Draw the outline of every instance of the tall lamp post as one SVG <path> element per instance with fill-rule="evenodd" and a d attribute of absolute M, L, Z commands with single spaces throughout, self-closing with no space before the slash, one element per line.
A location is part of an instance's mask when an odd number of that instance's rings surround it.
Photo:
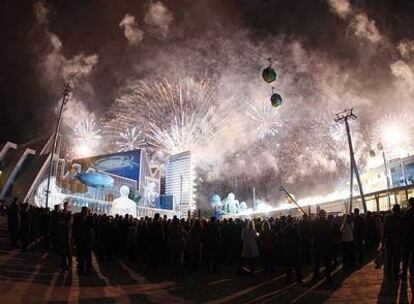
<path fill-rule="evenodd" d="M 53 162 L 56 148 L 58 135 L 60 127 L 63 110 L 64 106 L 67 102 L 68 100 L 69 94 L 71 90 L 70 84 L 67 82 L 64 86 L 62 93 L 62 99 L 57 122 L 55 131 L 53 137 L 53 143 L 52 150 L 50 154 L 50 159 L 48 177 L 47 182 L 45 207 L 48 208 L 50 191 L 50 184 L 51 178 L 53 171 Z"/>
<path fill-rule="evenodd" d="M 391 209 L 390 190 L 390 183 L 388 171 L 388 167 L 385 154 L 385 149 L 383 144 L 381 143 L 378 144 L 378 148 L 381 152 L 382 150 L 382 155 L 384 166 L 384 171 L 386 180 L 387 190 L 388 205 L 389 209 Z"/>
<path fill-rule="evenodd" d="M 382 142 L 378 142 L 377 146 L 377 150 L 382 152 L 382 157 L 384 168 L 384 174 L 386 181 L 387 192 L 388 204 L 389 209 L 391 209 L 390 190 L 390 183 L 388 171 L 388 166 L 385 153 L 385 149 L 383 144 Z M 373 149 L 370 151 L 371 157 L 375 157 L 378 155 L 377 154 Z"/>
<path fill-rule="evenodd" d="M 306 211 L 302 208 L 292 196 L 281 184 L 279 188 L 292 202 L 296 205 L 296 206 L 304 215 L 308 215 Z"/>
<path fill-rule="evenodd" d="M 358 118 L 353 112 L 353 108 L 347 109 L 342 112 L 335 114 L 335 119 L 334 119 L 336 123 L 344 123 L 345 125 L 347 135 L 348 143 L 350 154 L 350 197 L 349 212 L 353 211 L 352 210 L 353 196 L 353 175 L 355 174 L 357 181 L 359 189 L 363 207 L 365 213 L 367 212 L 367 208 L 360 177 L 356 163 L 355 159 L 350 129 L 349 124 L 349 120 L 354 120 Z"/>

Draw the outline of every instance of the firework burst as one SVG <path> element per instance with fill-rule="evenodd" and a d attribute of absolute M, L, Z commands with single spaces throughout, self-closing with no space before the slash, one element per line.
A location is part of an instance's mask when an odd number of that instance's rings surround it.
<path fill-rule="evenodd" d="M 116 101 L 112 113 L 115 117 L 114 121 L 118 125 L 126 126 L 137 125 L 144 129 L 147 145 L 154 151 L 162 151 L 168 154 L 174 154 L 188 150 L 194 151 L 200 148 L 228 126 L 228 115 L 224 105 L 213 98 L 213 87 L 207 80 L 196 81 L 191 78 L 183 78 L 172 80 L 164 78 L 153 82 L 140 81 L 134 88 L 132 93 L 124 95 Z"/>
<path fill-rule="evenodd" d="M 282 125 L 278 117 L 278 111 L 271 106 L 269 102 L 262 102 L 259 106 L 253 105 L 249 105 L 246 114 L 253 122 L 255 126 L 255 130 L 260 138 L 262 139 L 268 136 L 273 136 L 277 134 L 279 129 Z"/>
<path fill-rule="evenodd" d="M 414 122 L 412 118 L 405 113 L 392 113 L 385 115 L 377 121 L 374 127 L 373 137 L 377 144 L 381 144 L 390 157 L 404 157 L 413 153 L 414 148 L 411 140 L 414 129 Z"/>
<path fill-rule="evenodd" d="M 127 128 L 126 131 L 122 132 L 119 133 L 119 140 L 115 142 L 120 152 L 121 151 L 128 151 L 145 147 L 146 143 L 143 135 L 141 130 L 137 130 L 136 126 L 131 128 Z"/>
<path fill-rule="evenodd" d="M 102 130 L 99 127 L 93 115 L 92 116 L 85 118 L 81 120 L 75 125 L 73 130 L 74 138 L 74 147 L 75 147 L 73 152 L 74 156 L 86 157 L 91 155 L 99 145 L 102 138 L 101 133 Z"/>

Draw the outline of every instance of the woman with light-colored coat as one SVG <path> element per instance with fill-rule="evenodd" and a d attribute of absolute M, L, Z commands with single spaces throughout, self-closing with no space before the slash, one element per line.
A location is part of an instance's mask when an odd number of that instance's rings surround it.
<path fill-rule="evenodd" d="M 241 270 L 244 263 L 247 262 L 251 268 L 245 269 L 252 274 L 254 273 L 254 267 L 256 260 L 260 255 L 258 245 L 256 241 L 260 234 L 256 231 L 255 226 L 253 221 L 249 220 L 246 227 L 242 229 L 241 238 L 243 242 L 242 256 L 242 261 L 241 266 L 239 270 Z"/>

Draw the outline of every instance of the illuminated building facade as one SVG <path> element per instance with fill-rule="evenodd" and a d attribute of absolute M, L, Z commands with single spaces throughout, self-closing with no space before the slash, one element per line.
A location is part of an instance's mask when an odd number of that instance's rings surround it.
<path fill-rule="evenodd" d="M 361 177 L 364 189 L 367 193 L 382 190 L 387 188 L 387 177 L 388 179 L 389 187 L 392 188 L 411 185 L 414 183 L 414 156 L 408 156 L 403 158 L 398 158 L 387 160 L 387 172 L 386 172 L 383 164 L 375 168 L 370 169 L 363 173 Z"/>
<path fill-rule="evenodd" d="M 53 162 L 53 167 L 50 185 L 49 208 L 68 202 L 72 211 L 77 211 L 84 206 L 89 207 L 93 212 L 111 214 L 114 201 L 119 203 L 122 194 L 122 188 L 128 187 L 128 198 L 124 194 L 123 202 L 136 202 L 136 217 L 151 216 L 156 213 L 169 216 L 175 215 L 171 196 L 160 197 L 159 193 L 160 185 L 159 177 L 154 176 L 150 168 L 148 159 L 145 149 L 141 149 L 94 156 L 70 161 L 60 157 L 61 145 L 61 140 L 59 140 Z M 9 202 L 15 198 L 20 202 L 25 202 L 41 207 L 45 206 L 47 187 L 47 175 L 50 162 L 52 136 L 45 136 L 20 145 L 9 142 L 0 145 L 0 198 Z"/>
<path fill-rule="evenodd" d="M 180 217 L 187 217 L 189 211 L 191 212 L 195 210 L 194 195 L 194 173 L 191 152 L 187 151 L 175 155 L 171 155 L 166 166 L 165 175 L 165 194 L 173 196 L 175 209 Z"/>

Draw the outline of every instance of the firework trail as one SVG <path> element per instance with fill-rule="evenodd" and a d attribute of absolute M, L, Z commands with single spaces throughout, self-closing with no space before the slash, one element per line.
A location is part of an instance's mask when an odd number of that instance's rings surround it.
<path fill-rule="evenodd" d="M 137 130 L 136 126 L 131 128 L 127 128 L 125 132 L 120 132 L 119 135 L 119 139 L 115 143 L 117 146 L 119 151 L 128 151 L 145 147 L 146 143 L 143 135 L 141 130 Z"/>
<path fill-rule="evenodd" d="M 89 156 L 94 153 L 97 148 L 99 147 L 102 137 L 101 133 L 102 131 L 95 120 L 94 116 L 92 114 L 91 116 L 83 119 L 76 123 L 73 129 L 73 133 L 74 137 L 73 139 L 74 143 L 74 149 L 72 152 L 73 156 L 78 157 L 84 157 Z"/>
<path fill-rule="evenodd" d="M 167 154 L 174 154 L 188 150 L 193 151 L 199 149 L 218 134 L 229 126 L 229 118 L 225 103 L 220 103 L 213 98 L 214 92 L 213 86 L 207 80 L 196 81 L 191 78 L 180 78 L 172 80 L 165 78 L 155 81 L 141 81 L 133 88 L 132 93 L 124 95 L 116 101 L 111 113 L 113 117 L 113 123 L 107 123 L 107 128 L 112 129 L 118 127 L 138 126 L 143 132 L 150 149 L 154 151 L 162 151 Z"/>
<path fill-rule="evenodd" d="M 374 124 L 373 135 L 373 139 L 374 143 L 386 152 L 388 157 L 405 157 L 414 152 L 414 147 L 412 143 L 412 137 L 414 129 L 414 121 L 408 114 L 400 112 L 402 113 L 393 113 L 387 114 L 382 117 Z"/>
<path fill-rule="evenodd" d="M 269 101 L 262 101 L 260 105 L 248 105 L 248 109 L 246 114 L 252 121 L 255 126 L 255 130 L 261 140 L 268 136 L 273 136 L 277 134 L 279 129 L 282 125 L 278 116 L 278 110 L 272 107 Z"/>

